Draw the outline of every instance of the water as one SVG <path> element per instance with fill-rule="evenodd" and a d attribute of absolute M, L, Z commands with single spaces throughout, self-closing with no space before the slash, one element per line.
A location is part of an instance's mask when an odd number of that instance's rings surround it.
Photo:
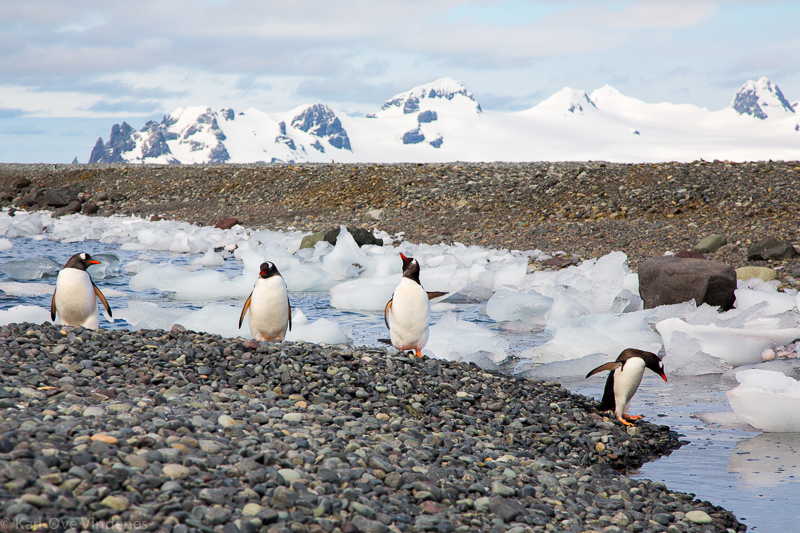
<path fill-rule="evenodd" d="M 649 422 L 668 425 L 682 435 L 681 439 L 689 442 L 669 455 L 642 466 L 632 476 L 664 482 L 671 490 L 689 493 L 732 511 L 752 531 L 772 533 L 798 531 L 797 521 L 800 512 L 800 434 L 764 433 L 737 422 L 724 393 L 737 385 L 716 375 L 689 378 L 671 378 L 667 384 L 654 375 L 646 375 L 630 407 L 630 414 L 643 414 Z M 605 381 L 598 376 L 585 380 L 563 380 L 562 384 L 573 392 L 597 398 L 601 398 Z"/>
<path fill-rule="evenodd" d="M 800 512 L 800 434 L 761 434 L 748 426 L 737 425 L 724 393 L 737 384 L 717 376 L 671 379 L 667 384 L 655 375 L 646 375 L 631 407 L 631 414 L 644 414 L 649 421 L 667 425 L 679 432 L 688 443 L 670 455 L 645 465 L 631 475 L 664 482 L 672 490 L 690 493 L 730 510 L 753 531 L 772 532 L 795 531 Z M 158 291 L 133 292 L 128 285 L 131 277 L 122 267 L 130 262 L 141 258 L 155 264 L 168 261 L 177 265 L 188 264 L 195 256 L 165 252 L 120 250 L 118 246 L 91 241 L 67 243 L 33 239 L 14 239 L 14 248 L 0 252 L 0 265 L 12 260 L 46 256 L 62 264 L 74 253 L 113 254 L 120 258 L 120 276 L 96 281 L 101 290 L 113 289 L 125 293 L 124 297 L 108 298 L 112 308 L 126 308 L 128 300 L 153 302 L 160 306 L 197 310 L 211 302 L 184 302 L 169 299 Z M 382 312 L 358 312 L 330 308 L 328 293 L 290 293 L 293 308 L 301 308 L 310 321 L 323 317 L 334 320 L 347 327 L 355 345 L 380 345 L 377 339 L 388 337 Z M 457 303 L 451 310 L 460 318 L 493 330 L 508 340 L 511 352 L 516 353 L 547 340 L 545 334 L 519 333 L 502 330 L 486 316 L 485 303 Z M 602 375 L 587 380 L 576 378 L 561 380 L 564 386 L 579 394 L 600 398 L 604 384 Z M 7 309 L 16 305 L 36 305 L 49 309 L 50 296 L 13 297 L 0 294 L 0 309 Z M 241 273 L 242 263 L 229 258 L 221 268 L 230 278 Z M 101 315 L 101 327 L 111 329 L 128 328 L 123 319 L 110 323 Z M 228 299 L 217 302 L 240 307 L 242 300 Z M 33 281 L 54 285 L 56 279 L 51 277 Z M 431 318 L 437 322 L 443 313 L 434 311 Z M 0 273 L 0 282 L 12 280 Z"/>

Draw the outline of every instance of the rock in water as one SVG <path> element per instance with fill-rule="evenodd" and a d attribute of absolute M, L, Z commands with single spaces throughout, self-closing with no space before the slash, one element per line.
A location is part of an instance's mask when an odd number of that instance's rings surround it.
<path fill-rule="evenodd" d="M 649 309 L 664 305 L 676 304 L 694 299 L 699 307 L 703 302 L 713 306 L 719 306 L 726 310 L 731 309 L 735 301 L 735 291 L 737 287 L 735 270 L 731 266 L 719 262 L 688 258 L 672 257 L 647 258 L 638 268 L 639 284 L 639 292 L 644 302 L 644 308 Z"/>

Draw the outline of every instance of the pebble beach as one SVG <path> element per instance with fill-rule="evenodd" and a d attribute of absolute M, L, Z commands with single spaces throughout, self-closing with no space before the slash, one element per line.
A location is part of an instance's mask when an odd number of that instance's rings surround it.
<path fill-rule="evenodd" d="M 679 436 L 668 427 L 640 420 L 630 429 L 598 412 L 595 400 L 570 393 L 559 385 L 517 378 L 467 364 L 413 357 L 374 347 L 252 342 L 183 330 L 98 331 L 42 325 L 14 324 L 0 328 L 0 530 L 140 530 L 174 533 L 394 532 L 669 531 L 742 531 L 747 528 L 728 511 L 658 483 L 626 477 L 629 470 L 680 447 Z M 744 250 L 750 242 L 771 236 L 790 243 L 800 238 L 797 211 L 799 164 L 703 162 L 688 164 L 634 165 L 583 163 L 408 165 L 278 165 L 144 167 L 119 165 L 0 165 L 0 185 L 6 189 L 5 205 L 28 209 L 44 206 L 18 204 L 20 189 L 64 189 L 95 203 L 98 215 L 141 214 L 211 225 L 228 216 L 254 227 L 323 231 L 340 224 L 378 227 L 416 242 L 457 242 L 507 248 L 561 251 L 576 261 L 620 249 L 628 254 L 632 268 L 648 257 L 689 248 L 706 234 L 723 233 L 730 242 L 711 257 L 738 266 L 772 266 L 787 286 L 797 285 L 799 260 L 747 262 Z M 367 211 L 383 209 L 381 220 L 364 221 Z"/>

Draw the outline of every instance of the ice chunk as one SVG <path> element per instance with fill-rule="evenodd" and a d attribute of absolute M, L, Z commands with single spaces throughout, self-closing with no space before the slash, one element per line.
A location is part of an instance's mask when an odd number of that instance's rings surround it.
<path fill-rule="evenodd" d="M 39 257 L 37 258 L 10 261 L 4 264 L 1 270 L 12 279 L 24 281 L 38 279 L 44 276 L 57 276 L 63 266 L 48 257 Z"/>
<path fill-rule="evenodd" d="M 7 296 L 26 297 L 34 297 L 52 295 L 55 289 L 55 285 L 50 285 L 42 283 L 30 283 L 8 282 L 0 282 L 0 288 Z"/>
<path fill-rule="evenodd" d="M 508 342 L 490 330 L 483 328 L 477 324 L 457 319 L 455 314 L 448 312 L 443 315 L 440 321 L 430 328 L 428 343 L 422 351 L 425 355 L 441 359 L 456 360 L 461 360 L 466 356 L 480 352 L 487 352 L 495 363 L 507 358 Z"/>
<path fill-rule="evenodd" d="M 739 419 L 755 427 L 768 432 L 800 432 L 800 382 L 793 379 L 779 372 L 752 369 L 737 372 L 736 378 L 740 385 L 726 393 L 730 404 Z"/>
<path fill-rule="evenodd" d="M 101 264 L 93 264 L 88 267 L 87 271 L 93 280 L 99 280 L 119 276 L 120 259 L 116 255 L 110 254 L 96 254 L 91 256 L 93 260 L 97 260 Z"/>
<path fill-rule="evenodd" d="M 21 323 L 25 322 L 39 324 L 49 321 L 51 321 L 50 310 L 39 306 L 23 305 L 18 305 L 5 310 L 0 310 L 0 325 L 4 326 L 13 323 Z"/>
<path fill-rule="evenodd" d="M 213 246 L 209 246 L 207 252 L 202 256 L 193 260 L 192 263 L 194 264 L 198 264 L 204 267 L 218 267 L 224 265 L 224 258 L 220 254 L 215 252 Z"/>
<path fill-rule="evenodd" d="M 306 342 L 332 344 L 349 344 L 351 339 L 337 322 L 322 317 L 311 324 L 301 309 L 297 309 L 293 314 L 292 319 L 292 328 L 285 337 L 287 341 L 295 341 L 302 340 Z"/>
<path fill-rule="evenodd" d="M 487 301 L 486 312 L 489 317 L 496 321 L 523 321 L 533 324 L 543 324 L 545 320 L 545 315 L 553 304 L 553 300 L 534 291 L 523 293 L 506 289 L 500 289 Z"/>
<path fill-rule="evenodd" d="M 0 238 L 0 251 L 6 251 L 12 249 L 13 245 L 13 243 L 10 239 L 4 238 Z"/>
<path fill-rule="evenodd" d="M 508 287 L 521 288 L 524 284 L 527 265 L 527 260 L 513 261 L 511 263 L 501 267 L 494 273 L 492 291 L 497 291 L 502 287 Z"/>
<path fill-rule="evenodd" d="M 288 291 L 297 291 L 320 292 L 329 290 L 338 283 L 331 274 L 326 271 L 309 264 L 303 264 L 281 274 L 287 285 Z"/>
<path fill-rule="evenodd" d="M 770 344 L 784 345 L 792 342 L 800 337 L 800 329 L 796 328 L 778 329 L 738 329 L 723 327 L 696 325 L 689 324 L 678 318 L 670 318 L 656 324 L 656 328 L 661 335 L 668 354 L 671 349 L 670 345 L 673 333 L 677 331 L 682 332 L 698 342 L 700 347 L 704 353 L 722 359 L 732 366 L 736 366 L 761 362 L 761 354 Z"/>
<path fill-rule="evenodd" d="M 323 265 L 323 269 L 330 273 L 335 279 L 340 280 L 357 277 L 363 274 L 365 278 L 375 274 L 377 265 L 376 261 L 361 250 L 347 230 L 345 226 L 341 226 L 339 235 L 335 246 L 331 252 L 323 257 L 322 261 Z"/>
<path fill-rule="evenodd" d="M 594 353 L 604 353 L 615 358 L 626 348 L 635 348 L 656 353 L 661 349 L 661 337 L 650 329 L 649 320 L 650 315 L 645 311 L 633 313 L 612 315 L 601 314 L 587 315 L 574 318 L 549 321 L 546 329 L 554 332 L 553 338 L 544 344 L 527 349 L 519 355 L 523 358 L 529 358 L 539 363 L 545 363 L 579 358 Z"/>
<path fill-rule="evenodd" d="M 724 373 L 730 368 L 724 360 L 705 353 L 697 340 L 682 332 L 673 332 L 669 347 L 665 349 L 666 354 L 663 360 L 666 373 L 677 376 L 693 376 Z"/>
<path fill-rule="evenodd" d="M 167 292 L 170 299 L 189 301 L 208 301 L 229 298 L 245 298 L 250 294 L 257 275 L 251 272 L 230 280 L 223 274 L 217 271 L 204 269 L 195 272 L 191 272 L 170 264 L 163 264 L 147 269 L 133 276 L 129 283 L 132 290 L 139 291 L 154 289 Z"/>
<path fill-rule="evenodd" d="M 764 284 L 771 288 L 771 291 L 757 290 L 742 288 L 735 290 L 736 300 L 735 305 L 737 309 L 747 309 L 765 301 L 768 305 L 763 311 L 763 313 L 769 315 L 776 315 L 793 309 L 797 306 L 796 295 L 792 294 L 777 292 L 773 286 Z"/>
<path fill-rule="evenodd" d="M 615 359 L 606 354 L 599 353 L 565 361 L 559 361 L 533 366 L 521 362 L 514 374 L 524 377 L 544 380 L 557 379 L 567 377 L 584 376 L 597 367 Z"/>
<path fill-rule="evenodd" d="M 241 311 L 241 308 L 220 304 L 209 304 L 201 309 L 177 318 L 175 322 L 190 330 L 198 332 L 204 332 L 221 335 L 227 337 L 237 337 L 252 338 L 246 322 L 242 324 L 241 330 L 238 325 Z"/>
<path fill-rule="evenodd" d="M 339 309 L 374 311 L 384 311 L 386 305 L 392 297 L 394 291 L 400 281 L 400 275 L 386 277 L 355 280 L 338 284 L 330 290 L 331 296 L 330 303 L 332 307 Z"/>
<path fill-rule="evenodd" d="M 165 307 L 160 307 L 154 303 L 129 300 L 127 308 L 117 308 L 113 309 L 114 319 L 121 319 L 125 321 L 130 325 L 132 330 L 149 329 L 160 329 L 169 330 L 174 323 L 181 317 L 187 315 L 190 311 L 186 309 Z"/>

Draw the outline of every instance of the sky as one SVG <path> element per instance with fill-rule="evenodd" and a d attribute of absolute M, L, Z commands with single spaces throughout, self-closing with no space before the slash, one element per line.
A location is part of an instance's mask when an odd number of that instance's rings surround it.
<path fill-rule="evenodd" d="M 130 3 L 87 0 L 2 0 L 0 7 L 0 162 L 53 163 L 86 162 L 97 137 L 107 138 L 112 124 L 125 121 L 136 129 L 180 107 L 199 105 L 278 112 L 321 101 L 337 111 L 359 116 L 378 109 L 384 101 L 415 86 L 448 76 L 464 83 L 484 110 L 509 112 L 530 108 L 566 86 L 589 92 L 606 84 L 645 102 L 689 103 L 714 110 L 727 106 L 742 83 L 766 76 L 776 83 L 790 102 L 800 100 L 800 1 L 631 0 L 627 1 L 491 0 L 339 0 L 335 2 L 302 0 L 138 0 Z"/>

